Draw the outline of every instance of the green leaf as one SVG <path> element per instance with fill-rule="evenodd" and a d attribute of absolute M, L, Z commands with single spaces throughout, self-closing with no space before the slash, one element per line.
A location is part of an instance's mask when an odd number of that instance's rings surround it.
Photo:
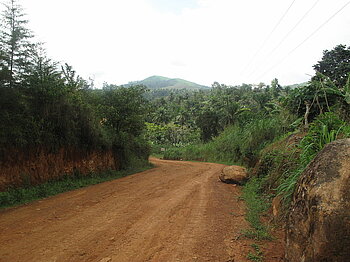
<path fill-rule="evenodd" d="M 345 102 L 348 104 L 350 104 L 350 92 L 346 92 L 348 93 L 345 93 L 344 98 Z"/>

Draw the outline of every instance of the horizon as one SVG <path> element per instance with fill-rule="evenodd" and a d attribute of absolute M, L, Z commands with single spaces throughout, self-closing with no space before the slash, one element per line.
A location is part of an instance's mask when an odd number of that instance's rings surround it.
<path fill-rule="evenodd" d="M 129 85 L 135 83 L 142 82 L 145 80 L 152 78 L 158 77 L 162 78 L 166 78 L 166 80 L 181 80 L 193 83 L 197 85 L 203 86 L 208 88 L 212 88 L 212 85 L 216 82 L 214 82 L 210 85 L 203 85 L 199 83 L 192 81 L 189 79 L 178 78 L 174 78 L 166 76 L 157 75 L 153 75 L 151 76 L 150 76 L 140 80 L 130 81 L 129 82 L 125 84 L 121 84 L 120 86 Z M 229 87 L 241 86 L 245 84 L 250 85 L 253 87 L 254 87 L 260 84 L 261 83 L 252 84 L 254 83 L 240 83 L 242 84 L 231 85 L 227 85 Z M 299 85 L 307 83 L 311 80 L 311 78 L 310 76 L 310 80 L 307 81 L 294 83 L 286 85 L 280 85 L 283 87 L 297 85 Z M 269 86 L 272 80 L 268 83 L 263 83 L 267 86 Z M 223 83 L 217 83 L 222 84 L 226 85 L 227 84 Z M 109 84 L 108 82 L 107 84 Z"/>

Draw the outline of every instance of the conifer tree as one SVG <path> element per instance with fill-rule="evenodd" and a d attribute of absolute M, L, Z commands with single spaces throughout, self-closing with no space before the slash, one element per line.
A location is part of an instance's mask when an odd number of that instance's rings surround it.
<path fill-rule="evenodd" d="M 4 4 L 5 9 L 2 14 L 0 28 L 0 76 L 6 85 L 12 87 L 21 80 L 31 63 L 31 56 L 35 47 L 36 46 L 29 41 L 33 36 L 32 32 L 26 27 L 28 20 L 25 19 L 25 14 L 22 7 L 18 4 L 16 0 L 10 0 Z"/>

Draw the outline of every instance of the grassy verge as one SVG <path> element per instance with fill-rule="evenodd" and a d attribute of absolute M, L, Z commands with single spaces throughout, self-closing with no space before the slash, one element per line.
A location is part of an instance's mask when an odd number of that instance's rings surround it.
<path fill-rule="evenodd" d="M 254 251 L 253 252 L 249 252 L 247 256 L 247 260 L 248 259 L 255 262 L 262 262 L 263 260 L 263 252 L 261 250 L 259 245 L 254 243 L 250 246 L 252 247 Z"/>
<path fill-rule="evenodd" d="M 38 185 L 34 186 L 30 186 L 19 188 L 15 188 L 4 192 L 0 192 L 0 208 L 5 208 L 19 205 L 31 202 L 40 199 L 55 195 L 72 190 L 120 178 L 152 168 L 153 167 L 150 163 L 149 165 L 142 167 L 132 168 L 124 170 L 118 171 L 110 170 L 100 173 L 91 173 L 87 175 L 78 174 L 80 173 L 64 176 L 57 180 L 55 180 Z"/>
<path fill-rule="evenodd" d="M 261 217 L 267 210 L 269 206 L 268 202 L 266 198 L 261 192 L 262 182 L 263 182 L 261 178 L 255 177 L 250 180 L 244 187 L 242 197 L 246 204 L 247 208 L 246 216 L 246 220 L 250 223 L 251 228 L 242 231 L 243 236 L 257 241 L 266 240 L 272 240 L 272 236 L 270 234 L 267 226 L 261 221 Z M 250 261 L 261 262 L 264 260 L 263 252 L 261 250 L 259 244 L 255 243 L 251 244 L 252 250 L 247 255 L 247 257 Z"/>
<path fill-rule="evenodd" d="M 257 240 L 271 240 L 271 236 L 269 233 L 267 226 L 263 224 L 260 218 L 262 214 L 266 212 L 269 206 L 267 201 L 264 196 L 260 194 L 260 191 L 262 180 L 256 177 L 251 179 L 244 187 L 242 197 L 246 203 L 247 208 L 246 219 L 251 225 L 251 229 L 246 230 L 242 232 L 246 237 Z"/>

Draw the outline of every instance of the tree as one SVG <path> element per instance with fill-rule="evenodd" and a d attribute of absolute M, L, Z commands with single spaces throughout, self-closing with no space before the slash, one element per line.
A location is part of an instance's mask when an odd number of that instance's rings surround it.
<path fill-rule="evenodd" d="M 201 132 L 201 140 L 205 142 L 207 142 L 213 138 L 214 137 L 218 136 L 219 132 L 219 118 L 218 113 L 209 109 L 205 109 L 198 117 L 196 121 L 197 126 L 200 128 Z"/>
<path fill-rule="evenodd" d="M 2 79 L 12 88 L 16 81 L 21 80 L 21 76 L 23 76 L 31 63 L 31 59 L 30 58 L 35 45 L 28 40 L 33 37 L 33 36 L 30 30 L 25 27 L 29 20 L 24 19 L 25 14 L 23 12 L 23 8 L 17 4 L 16 0 L 10 0 L 8 3 L 4 4 L 5 8 L 2 17 L 0 31 L 0 41 L 1 45 L 0 56 L 0 67 Z"/>
<path fill-rule="evenodd" d="M 282 90 L 282 88 L 280 84 L 279 83 L 277 78 L 274 78 L 271 82 L 271 87 L 270 91 L 273 97 L 273 98 L 277 98 L 280 94 Z"/>
<path fill-rule="evenodd" d="M 100 107 L 100 113 L 102 117 L 102 123 L 111 128 L 118 134 L 122 132 L 137 136 L 141 135 L 145 127 L 145 117 L 148 112 L 147 103 L 143 96 L 145 89 L 143 86 L 120 87 L 113 85 L 105 85 L 103 88 L 103 98 Z"/>
<path fill-rule="evenodd" d="M 346 47 L 346 45 L 337 45 L 334 49 L 329 51 L 328 50 L 324 50 L 322 60 L 317 63 L 313 67 L 316 71 L 328 77 L 340 88 L 344 87 L 350 72 L 350 47 Z M 319 80 L 317 73 L 313 78 L 313 80 Z"/>

